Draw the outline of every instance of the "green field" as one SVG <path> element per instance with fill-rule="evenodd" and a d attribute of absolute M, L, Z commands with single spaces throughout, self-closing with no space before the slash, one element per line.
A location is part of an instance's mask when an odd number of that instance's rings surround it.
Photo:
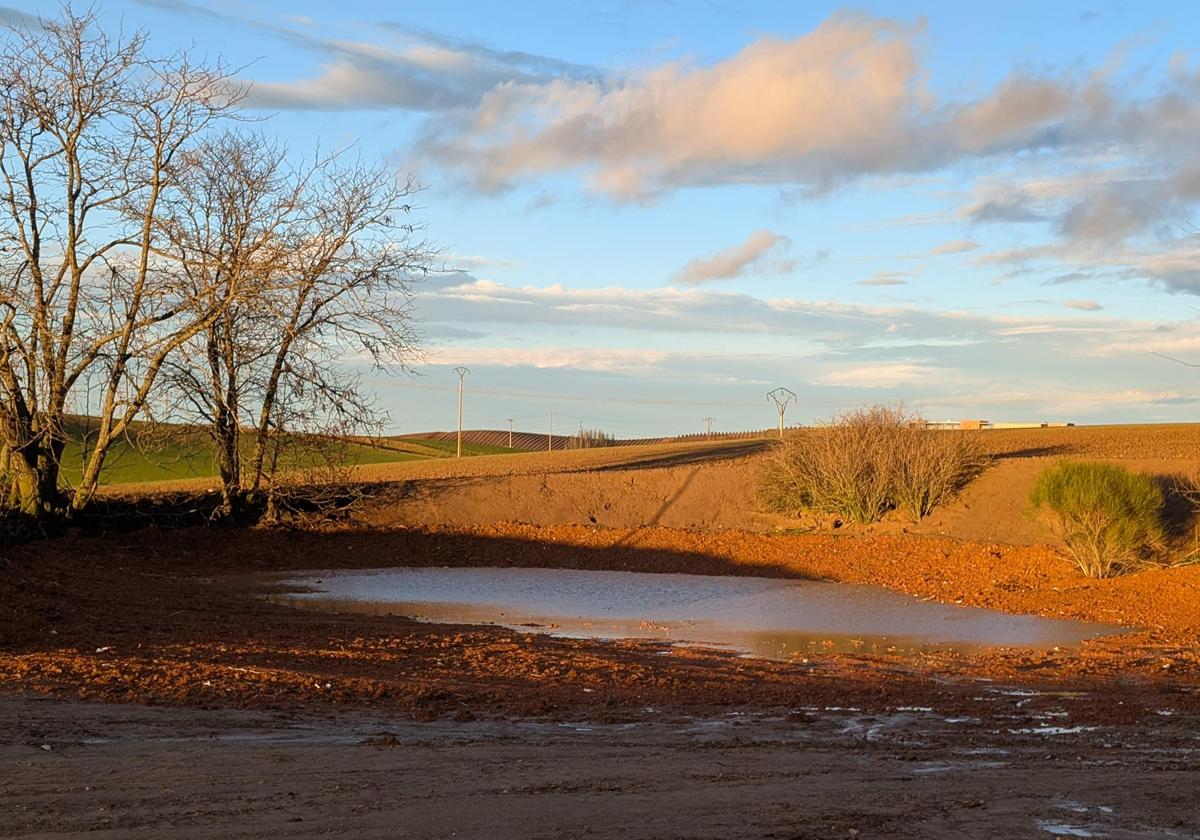
<path fill-rule="evenodd" d="M 101 481 L 105 485 L 187 479 L 216 476 L 213 447 L 201 431 L 176 427 L 167 434 L 146 434 L 144 428 L 130 439 L 117 442 L 109 451 Z M 407 437 L 404 441 L 383 439 L 376 445 L 355 442 L 347 444 L 345 455 L 349 465 L 388 463 L 451 457 L 455 455 L 456 442 Z M 68 430 L 71 438 L 64 453 L 61 474 L 64 481 L 74 485 L 82 475 L 82 443 L 86 430 L 86 420 L 75 419 Z M 509 454 L 518 451 L 502 447 L 464 443 L 463 456 Z M 290 467 L 307 465 L 293 461 Z"/>

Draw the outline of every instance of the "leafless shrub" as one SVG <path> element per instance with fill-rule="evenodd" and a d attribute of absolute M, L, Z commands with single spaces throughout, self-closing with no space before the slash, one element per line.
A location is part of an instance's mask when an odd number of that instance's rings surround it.
<path fill-rule="evenodd" d="M 988 460 L 981 445 L 977 432 L 928 429 L 919 418 L 910 418 L 895 429 L 895 442 L 900 451 L 894 459 L 896 467 L 893 479 L 893 499 L 896 507 L 905 512 L 915 522 L 930 514 L 935 508 L 947 501 L 986 467 Z"/>
<path fill-rule="evenodd" d="M 981 470 L 986 462 L 976 438 L 960 432 L 946 432 L 927 429 L 923 420 L 900 407 L 878 406 L 843 413 L 824 426 L 803 431 L 780 443 L 767 463 L 761 486 L 764 501 L 771 509 L 794 514 L 805 510 L 838 515 L 852 522 L 874 523 L 890 510 L 900 508 L 916 521 L 947 500 Z"/>
<path fill-rule="evenodd" d="M 331 434 L 289 433 L 274 436 L 266 448 L 266 466 L 264 472 L 264 485 L 261 497 L 263 504 L 262 520 L 270 525 L 317 512 L 324 518 L 333 518 L 350 510 L 364 497 L 355 479 L 348 454 L 349 440 L 345 435 Z"/>

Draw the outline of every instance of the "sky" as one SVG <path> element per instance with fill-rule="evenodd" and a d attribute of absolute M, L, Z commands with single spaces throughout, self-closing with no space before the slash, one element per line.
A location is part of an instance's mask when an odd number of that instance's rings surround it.
<path fill-rule="evenodd" d="M 439 252 L 436 271 L 418 285 L 414 308 L 425 346 L 408 373 L 363 372 L 390 415 L 389 432 L 453 428 L 459 364 L 467 368 L 464 426 L 531 430 L 597 428 L 627 438 L 701 432 L 710 416 L 717 431 L 770 427 L 778 417 L 765 392 L 782 385 L 797 393 L 786 421 L 812 424 L 859 405 L 900 402 L 932 419 L 986 418 L 997 421 L 1156 422 L 1195 420 L 1200 408 L 1199 372 L 1168 358 L 1200 363 L 1200 51 L 1200 5 L 1184 2 L 826 3 L 636 0 L 525 3 L 226 2 L 222 0 L 108 0 L 99 7 L 106 26 L 148 30 L 153 52 L 185 47 L 234 67 L 250 88 L 243 106 L 298 153 L 344 147 L 413 175 L 423 186 L 414 214 Z M 0 20 L 55 13 L 56 3 L 8 1 Z"/>

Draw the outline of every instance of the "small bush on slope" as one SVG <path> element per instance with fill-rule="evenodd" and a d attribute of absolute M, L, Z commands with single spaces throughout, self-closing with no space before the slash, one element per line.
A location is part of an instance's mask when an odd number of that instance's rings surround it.
<path fill-rule="evenodd" d="M 1068 553 L 1084 574 L 1098 578 L 1108 577 L 1143 561 L 1164 543 L 1162 516 L 1164 501 L 1161 488 L 1148 476 L 1132 472 L 1122 467 L 1105 463 L 1064 461 L 1046 469 L 1038 478 L 1030 497 L 1030 503 L 1035 513 L 1064 543 Z"/>

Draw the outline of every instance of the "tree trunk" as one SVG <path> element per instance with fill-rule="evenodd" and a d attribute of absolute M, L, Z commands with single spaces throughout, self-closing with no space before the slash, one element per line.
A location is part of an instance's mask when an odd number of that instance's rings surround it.
<path fill-rule="evenodd" d="M 222 512 L 226 517 L 236 518 L 241 515 L 243 506 L 243 494 L 241 484 L 240 441 L 240 429 L 235 418 L 221 409 L 214 419 L 213 429 L 216 439 L 217 465 L 222 484 Z"/>
<path fill-rule="evenodd" d="M 41 501 L 38 497 L 39 482 L 36 469 L 21 452 L 9 452 L 7 465 L 8 483 L 6 506 L 10 509 L 32 516 L 37 516 L 42 508 Z"/>
<path fill-rule="evenodd" d="M 8 483 L 5 507 L 36 518 L 43 518 L 57 511 L 59 467 L 55 450 L 62 448 L 51 445 L 47 447 L 36 447 L 24 452 L 8 452 L 6 464 Z"/>

